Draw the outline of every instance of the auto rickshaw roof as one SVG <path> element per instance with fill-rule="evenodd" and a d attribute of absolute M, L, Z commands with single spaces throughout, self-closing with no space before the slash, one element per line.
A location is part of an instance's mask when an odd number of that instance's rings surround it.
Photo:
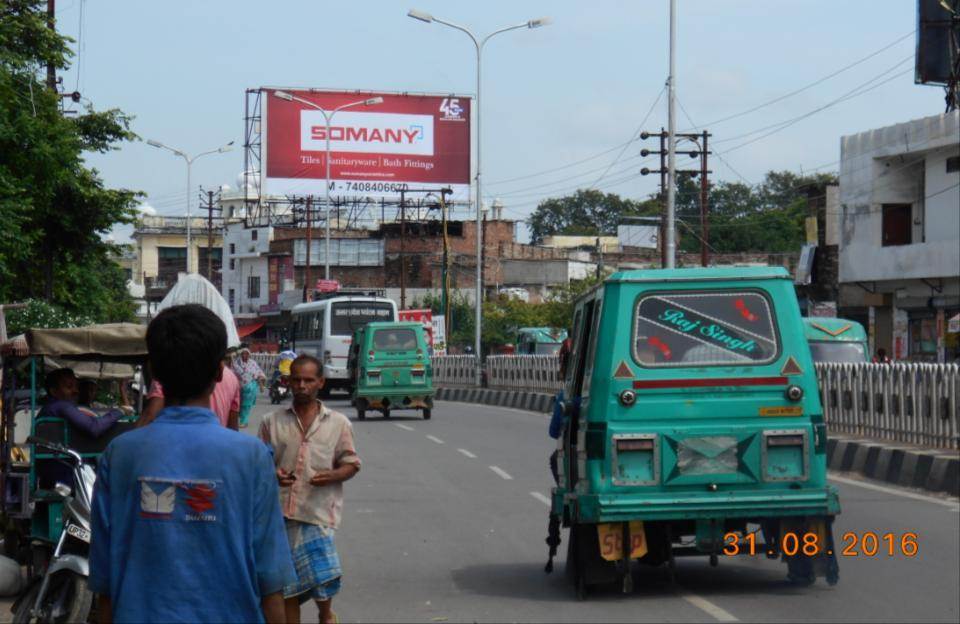
<path fill-rule="evenodd" d="M 148 353 L 145 339 L 146 327 L 138 324 L 122 323 L 93 325 L 75 328 L 41 329 L 32 329 L 25 332 L 30 355 L 47 356 L 78 361 L 94 361 L 135 363 L 143 361 Z"/>
<path fill-rule="evenodd" d="M 803 317 L 805 336 L 808 341 L 831 342 L 863 342 L 867 340 L 866 331 L 860 323 L 846 319 L 829 317 Z"/>
<path fill-rule="evenodd" d="M 651 269 L 622 271 L 615 273 L 608 278 L 607 282 L 672 282 L 742 280 L 773 279 L 790 279 L 790 275 L 786 268 L 782 267 L 759 266 L 726 266 L 722 267 L 663 269 Z"/>

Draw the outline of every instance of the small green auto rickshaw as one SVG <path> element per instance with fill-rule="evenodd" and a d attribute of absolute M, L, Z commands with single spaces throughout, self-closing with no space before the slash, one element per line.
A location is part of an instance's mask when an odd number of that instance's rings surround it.
<path fill-rule="evenodd" d="M 560 541 L 559 526 L 569 527 L 567 570 L 581 599 L 594 584 L 621 582 L 625 592 L 632 590 L 631 564 L 664 565 L 673 579 L 675 556 L 707 556 L 713 566 L 732 556 L 783 558 L 791 581 L 805 586 L 821 575 L 832 585 L 839 577 L 831 524 L 840 510 L 837 492 L 827 481 L 827 432 L 814 369 L 790 275 L 784 268 L 730 267 L 619 272 L 580 297 L 574 306 L 573 346 L 564 389 L 565 428 L 559 444 L 559 486 L 554 488 L 548 541 L 552 557 Z"/>
<path fill-rule="evenodd" d="M 414 322 L 372 322 L 355 331 L 348 360 L 349 372 L 353 387 L 352 402 L 357 411 L 358 419 L 364 420 L 369 409 L 378 409 L 388 419 L 393 409 L 420 409 L 424 419 L 431 419 L 435 391 L 432 382 L 432 367 L 426 334 L 422 324 Z"/>

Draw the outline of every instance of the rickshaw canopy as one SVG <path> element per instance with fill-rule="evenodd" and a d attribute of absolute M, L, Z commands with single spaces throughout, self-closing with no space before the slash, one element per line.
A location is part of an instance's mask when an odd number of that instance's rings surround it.
<path fill-rule="evenodd" d="M 72 328 L 44 329 L 32 329 L 27 331 L 26 338 L 30 355 L 51 357 L 57 360 L 85 362 L 109 362 L 134 364 L 143 362 L 148 354 L 145 338 L 146 326 L 127 323 L 114 323 Z"/>

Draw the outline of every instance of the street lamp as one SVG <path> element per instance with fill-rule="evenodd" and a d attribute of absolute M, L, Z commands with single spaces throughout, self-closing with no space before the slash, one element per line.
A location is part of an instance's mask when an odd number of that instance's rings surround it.
<path fill-rule="evenodd" d="M 222 153 L 231 151 L 234 140 L 217 149 L 200 153 L 192 157 L 181 150 L 176 149 L 154 140 L 148 140 L 147 144 L 153 147 L 168 150 L 184 159 L 187 165 L 187 207 L 186 212 L 187 216 L 186 237 L 186 244 L 187 252 L 186 259 L 187 273 L 192 273 L 191 262 L 191 250 L 192 246 L 191 229 L 191 212 L 190 208 L 191 188 L 191 168 L 194 161 L 203 156 L 211 154 Z M 212 253 L 209 249 L 207 253 Z"/>
<path fill-rule="evenodd" d="M 332 118 L 338 111 L 348 108 L 361 105 L 366 106 L 373 106 L 383 103 L 383 98 L 379 96 L 342 105 L 328 112 L 314 102 L 295 96 L 287 92 L 278 90 L 273 92 L 274 97 L 287 101 L 295 101 L 318 110 L 324 117 L 326 126 L 325 185 L 326 220 L 325 233 L 325 279 L 330 280 L 330 133 Z M 309 259 L 309 249 L 307 257 Z"/>
<path fill-rule="evenodd" d="M 480 40 L 467 28 L 435 17 L 428 13 L 411 8 L 408 12 L 408 17 L 428 23 L 435 22 L 456 29 L 468 35 L 475 45 L 477 62 L 476 77 L 476 93 L 477 165 L 475 177 L 476 195 L 476 235 L 477 241 L 476 250 L 477 262 L 475 314 L 475 348 L 478 359 L 481 355 L 482 291 L 482 239 L 483 233 L 482 210 L 481 175 L 482 168 L 481 151 L 482 136 L 481 131 L 481 56 L 483 48 L 487 41 L 496 35 L 513 30 L 524 28 L 532 29 L 550 24 L 552 20 L 547 17 L 531 20 L 494 31 Z M 480 382 L 480 369 L 478 365 L 477 370 L 477 381 Z"/>

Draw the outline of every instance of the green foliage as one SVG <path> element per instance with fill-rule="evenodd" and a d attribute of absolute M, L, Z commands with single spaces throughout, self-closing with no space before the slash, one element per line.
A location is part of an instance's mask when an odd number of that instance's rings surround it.
<path fill-rule="evenodd" d="M 578 190 L 573 195 L 542 201 L 531 215 L 528 221 L 532 244 L 539 244 L 545 236 L 557 234 L 566 235 L 604 235 L 615 234 L 617 226 L 623 216 L 629 215 L 650 214 L 651 204 L 622 198 L 618 195 L 591 190 Z"/>
<path fill-rule="evenodd" d="M 824 196 L 826 185 L 838 183 L 835 174 L 800 175 L 787 171 L 770 171 L 756 188 L 739 182 L 721 182 L 711 186 L 708 192 L 708 224 L 710 246 L 718 253 L 766 252 L 777 253 L 798 251 L 805 238 L 803 221 L 807 215 L 807 197 Z M 623 199 L 614 194 L 603 194 L 597 191 L 577 191 L 574 195 L 542 201 L 531 216 L 529 222 L 532 243 L 539 244 L 545 236 L 557 234 L 576 234 L 593 235 L 612 234 L 623 217 L 633 215 L 658 215 L 660 210 L 660 195 L 653 194 L 643 201 Z M 702 233 L 700 225 L 700 184 L 698 179 L 680 175 L 677 182 L 676 209 L 680 250 L 684 252 L 699 252 Z"/>
<path fill-rule="evenodd" d="M 72 314 L 64 309 L 41 300 L 28 300 L 25 308 L 14 309 L 5 313 L 9 336 L 21 334 L 32 328 L 54 328 L 79 327 L 93 323 L 93 319 L 87 316 Z"/>
<path fill-rule="evenodd" d="M 85 166 L 83 152 L 107 152 L 119 142 L 136 138 L 129 128 L 130 118 L 116 110 L 96 112 L 89 108 L 77 118 L 66 118 L 59 112 L 59 96 L 49 91 L 38 77 L 38 70 L 49 62 L 62 69 L 68 65 L 68 40 L 46 27 L 45 3 L 29 0 L 4 0 L 0 5 L 0 224 L 0 302 L 39 297 L 63 307 L 66 311 L 90 315 L 96 321 L 130 320 L 134 311 L 121 271 L 113 261 L 118 248 L 102 239 L 117 224 L 134 222 L 137 192 L 106 188 L 96 171 Z"/>
<path fill-rule="evenodd" d="M 540 303 L 529 303 L 503 295 L 483 303 L 482 350 L 488 354 L 495 348 L 514 343 L 520 327 L 553 327 L 569 329 L 572 324 L 573 304 L 579 296 L 597 284 L 600 281 L 592 278 L 573 282 L 555 291 L 551 300 Z M 452 331 L 447 344 L 461 348 L 474 345 L 475 307 L 462 296 L 451 296 Z M 442 314 L 440 296 L 428 296 L 412 304 L 416 308 L 430 308 L 434 314 Z"/>

